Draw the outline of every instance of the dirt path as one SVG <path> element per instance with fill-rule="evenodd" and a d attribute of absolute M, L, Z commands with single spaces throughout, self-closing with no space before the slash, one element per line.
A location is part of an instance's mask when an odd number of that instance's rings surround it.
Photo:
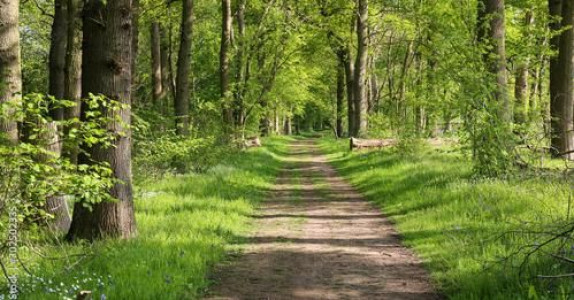
<path fill-rule="evenodd" d="M 216 284 L 206 299 L 439 299 L 429 283 L 428 275 L 412 252 L 401 245 L 396 233 L 389 221 L 381 215 L 380 211 L 367 202 L 328 165 L 325 157 L 320 154 L 312 139 L 291 144 L 292 151 L 275 187 L 258 216 L 256 225 L 259 230 L 254 236 L 247 238 L 244 253 L 235 261 L 218 269 L 214 277 Z"/>

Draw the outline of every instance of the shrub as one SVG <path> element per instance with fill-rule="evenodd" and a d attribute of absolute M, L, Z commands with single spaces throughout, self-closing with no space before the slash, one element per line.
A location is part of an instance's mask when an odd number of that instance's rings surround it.
<path fill-rule="evenodd" d="M 41 227 L 37 226 L 53 218 L 45 209 L 46 201 L 52 197 L 66 197 L 80 202 L 87 207 L 102 201 L 113 201 L 107 192 L 116 182 L 107 163 L 90 162 L 86 164 L 75 165 L 68 156 L 61 156 L 59 147 L 53 146 L 61 143 L 65 147 L 83 145 L 110 147 L 112 142 L 116 137 L 104 128 L 110 119 L 97 110 L 104 105 L 110 110 L 118 109 L 120 104 L 100 96 L 91 96 L 84 101 L 87 117 L 82 123 L 77 119 L 65 121 L 54 121 L 49 116 L 49 109 L 56 107 L 70 107 L 76 104 L 69 101 L 59 100 L 40 94 L 30 94 L 23 97 L 21 104 L 6 103 L 0 107 L 0 119 L 14 118 L 20 122 L 22 130 L 21 140 L 17 143 L 13 143 L 0 136 L 0 235 L 6 237 L 8 228 L 6 224 L 9 217 L 18 223 L 19 233 L 23 236 L 27 233 L 33 233 Z M 6 251 L 7 247 L 1 247 L 2 251 Z"/>
<path fill-rule="evenodd" d="M 134 157 L 134 177 L 140 181 L 146 178 L 157 178 L 169 173 L 174 174 L 180 174 L 190 172 L 196 172 L 201 173 L 206 171 L 217 164 L 224 155 L 231 151 L 231 148 L 218 142 L 216 138 L 212 137 L 204 138 L 183 138 L 172 135 L 138 141 Z"/>
<path fill-rule="evenodd" d="M 428 143 L 425 139 L 417 137 L 403 137 L 399 139 L 396 148 L 396 150 L 399 155 L 405 158 L 410 158 L 408 159 L 416 158 L 424 153 L 431 148 Z"/>

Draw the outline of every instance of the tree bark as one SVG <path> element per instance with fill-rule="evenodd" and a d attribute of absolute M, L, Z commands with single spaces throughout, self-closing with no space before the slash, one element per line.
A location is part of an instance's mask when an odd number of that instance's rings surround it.
<path fill-rule="evenodd" d="M 156 22 L 151 23 L 151 48 L 152 86 L 152 96 L 153 106 L 157 108 L 159 106 L 161 99 L 163 93 L 162 92 L 163 85 L 162 84 L 162 67 L 161 58 L 160 25 Z"/>
<path fill-rule="evenodd" d="M 0 1 L 0 104 L 12 101 L 16 103 L 21 101 L 22 84 L 21 69 L 20 37 L 18 24 L 19 20 L 19 0 L 8 0 L 4 1 Z M 4 134 L 7 139 L 15 144 L 18 140 L 18 132 L 17 123 L 13 116 L 13 112 L 8 111 L 6 116 L 0 119 L 0 134 Z"/>
<path fill-rule="evenodd" d="M 68 0 L 68 6 L 67 47 L 65 61 L 65 92 L 64 99 L 75 102 L 76 106 L 64 108 L 64 119 L 69 120 L 76 118 L 80 118 L 81 104 L 81 78 L 82 56 L 82 26 L 81 13 L 83 0 Z M 79 149 L 77 145 L 73 145 L 63 149 L 65 156 L 69 158 L 72 163 L 77 163 L 77 158 Z M 65 128 L 67 133 L 70 128 Z"/>
<path fill-rule="evenodd" d="M 131 132 L 129 127 L 131 122 L 129 105 L 131 101 L 132 84 L 132 71 L 133 13 L 131 0 L 102 1 L 86 2 L 84 9 L 84 29 L 82 79 L 82 93 L 85 98 L 89 93 L 98 94 L 118 101 L 127 106 L 115 111 L 110 111 L 104 106 L 99 108 L 104 115 L 112 117 L 106 129 L 116 135 L 112 147 L 95 146 L 84 148 L 90 156 L 81 155 L 81 163 L 105 162 L 109 164 L 115 178 L 119 180 L 108 192 L 117 202 L 104 202 L 95 204 L 91 211 L 80 203 L 76 203 L 70 230 L 67 237 L 71 240 L 82 239 L 91 240 L 108 237 L 130 238 L 136 234 L 136 226 L 134 213 L 131 178 Z M 82 120 L 85 116 L 86 109 L 82 108 Z"/>
<path fill-rule="evenodd" d="M 222 17 L 220 57 L 220 89 L 222 101 L 222 105 L 223 123 L 226 133 L 229 134 L 233 125 L 233 113 L 229 84 L 229 74 L 230 62 L 229 53 L 231 42 L 231 30 L 232 26 L 231 5 L 231 0 L 222 0 Z"/>
<path fill-rule="evenodd" d="M 367 134 L 368 116 L 368 102 L 366 90 L 367 90 L 367 73 L 368 51 L 368 0 L 358 0 L 357 38 L 358 46 L 355 70 L 355 127 L 354 136 L 359 137 L 365 136 Z"/>
<path fill-rule="evenodd" d="M 288 136 L 292 135 L 292 119 L 290 115 L 286 116 L 284 127 L 284 134 Z"/>
<path fill-rule="evenodd" d="M 345 77 L 347 96 L 347 111 L 348 127 L 347 131 L 349 136 L 353 136 L 355 132 L 355 118 L 354 81 L 354 65 L 351 51 L 348 47 L 345 51 L 344 61 L 343 61 L 345 69 Z"/>
<path fill-rule="evenodd" d="M 65 93 L 65 74 L 67 43 L 68 23 L 67 0 L 54 0 L 54 15 L 51 32 L 51 40 L 49 56 L 49 94 L 53 96 L 57 99 L 64 99 Z M 54 120 L 64 120 L 64 108 L 51 108 L 51 115 Z"/>
<path fill-rule="evenodd" d="M 336 109 L 336 132 L 338 139 L 344 135 L 343 123 L 344 111 L 343 107 L 345 98 L 345 66 L 343 62 L 344 59 L 340 58 L 337 67 L 337 76 Z"/>
<path fill-rule="evenodd" d="M 169 35 L 166 28 L 160 24 L 160 45 L 161 67 L 162 86 L 161 91 L 161 110 L 164 115 L 168 115 L 168 100 L 172 86 L 170 79 L 171 60 L 169 55 L 170 51 L 170 46 Z"/>
<path fill-rule="evenodd" d="M 482 11 L 479 10 L 479 28 L 483 28 L 488 21 L 488 30 L 479 30 L 480 39 L 489 46 L 489 53 L 485 54 L 484 58 L 490 72 L 496 79 L 496 88 L 491 96 L 499 103 L 499 110 L 498 114 L 502 121 L 507 122 L 512 122 L 512 107 L 507 92 L 506 52 L 505 41 L 505 7 L 504 0 L 482 0 L 483 7 L 481 7 Z"/>
<path fill-rule="evenodd" d="M 49 56 L 49 94 L 60 100 L 64 99 L 66 95 L 66 86 L 67 78 L 66 65 L 68 41 L 68 28 L 69 24 L 68 4 L 67 0 L 54 0 L 54 16 L 51 31 L 51 40 Z M 54 217 L 48 221 L 48 225 L 51 229 L 62 232 L 67 232 L 71 222 L 66 199 L 61 195 L 47 197 L 45 205 L 46 211 Z M 47 151 L 59 158 L 62 153 L 62 148 L 60 144 L 58 128 L 55 123 L 48 123 L 46 129 L 45 136 L 43 136 Z M 51 107 L 50 114 L 53 120 L 64 120 L 65 116 L 64 108 L 60 107 Z"/>
<path fill-rule="evenodd" d="M 530 57 L 528 56 L 518 63 L 515 79 L 515 96 L 516 106 L 514 114 L 516 123 L 522 124 L 528 121 L 530 104 L 529 102 L 530 98 L 529 92 L 529 79 Z M 530 27 L 534 21 L 532 12 L 528 11 L 526 14 L 524 23 L 526 34 L 525 39 L 529 41 Z"/>
<path fill-rule="evenodd" d="M 52 230 L 64 233 L 68 232 L 70 227 L 71 219 L 67 201 L 63 195 L 56 195 L 48 197 L 46 200 L 45 207 L 46 212 L 54 217 L 48 220 L 48 227 Z M 54 157 L 43 155 L 42 161 L 46 162 L 52 159 L 58 159 L 62 152 L 62 145 L 59 136 L 59 131 L 56 122 L 51 122 L 46 124 L 41 139 L 45 148 Z"/>
<path fill-rule="evenodd" d="M 574 148 L 574 82 L 572 79 L 574 76 L 574 30 L 572 27 L 574 24 L 574 3 L 571 1 L 564 1 L 562 8 L 562 28 L 567 28 L 560 37 L 558 63 L 559 67 L 557 71 L 556 96 L 553 103 L 556 107 L 554 112 L 553 119 L 555 118 L 558 126 L 558 131 L 553 133 L 557 135 L 553 145 L 558 154 L 562 153 L 571 152 Z M 574 153 L 561 155 L 568 159 L 574 159 Z"/>
<path fill-rule="evenodd" d="M 561 84 L 562 66 L 558 54 L 550 57 L 549 75 L 550 79 L 549 86 L 550 97 L 551 147 L 553 155 L 556 155 L 561 152 L 563 141 L 563 134 L 561 118 L 563 106 L 561 102 Z M 551 20 L 549 25 L 550 29 L 554 34 L 550 41 L 551 48 L 557 51 L 559 50 L 561 37 L 565 33 L 559 34 L 555 33 L 560 30 L 561 26 L 560 18 L 562 17 L 562 0 L 549 0 L 549 13 Z"/>
<path fill-rule="evenodd" d="M 181 38 L 177 64 L 176 87 L 175 109 L 176 123 L 176 133 L 179 135 L 186 135 L 189 133 L 190 119 L 189 113 L 190 85 L 189 81 L 190 73 L 192 38 L 193 12 L 193 0 L 184 0 L 183 5 L 181 29 Z"/>
<path fill-rule="evenodd" d="M 236 84 L 237 88 L 235 90 L 235 122 L 236 128 L 243 128 L 245 117 L 244 92 L 244 82 L 246 78 L 248 65 L 246 61 L 245 49 L 246 45 L 245 37 L 246 33 L 245 18 L 246 0 L 239 0 L 236 16 L 238 31 L 238 46 L 236 58 Z"/>
<path fill-rule="evenodd" d="M 414 40 L 409 40 L 407 46 L 407 47 L 403 61 L 400 78 L 398 95 L 397 104 L 397 120 L 401 120 L 406 121 L 407 116 L 406 93 L 406 84 L 407 76 L 410 66 L 411 58 L 413 51 L 414 44 Z"/>
<path fill-rule="evenodd" d="M 132 89 L 130 97 L 131 97 L 131 105 L 134 107 L 138 105 L 137 92 L 136 94 L 138 84 L 137 69 L 137 63 L 139 48 L 139 28 L 140 6 L 140 0 L 132 0 L 132 37 L 132 46 L 131 71 L 131 89 Z"/>

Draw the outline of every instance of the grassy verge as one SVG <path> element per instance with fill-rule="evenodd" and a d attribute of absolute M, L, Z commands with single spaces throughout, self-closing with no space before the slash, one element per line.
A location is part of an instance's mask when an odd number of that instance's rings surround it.
<path fill-rule="evenodd" d="M 481 180 L 471 178 L 471 161 L 451 149 L 431 149 L 416 156 L 406 156 L 392 149 L 371 152 L 349 153 L 347 141 L 337 141 L 330 139 L 321 139 L 321 147 L 329 156 L 334 166 L 371 201 L 380 207 L 394 221 L 406 244 L 414 249 L 424 261 L 439 289 L 448 297 L 454 299 L 570 299 L 574 282 L 570 277 L 559 279 L 541 279 L 536 276 L 572 273 L 572 264 L 561 263 L 546 253 L 539 252 L 531 256 L 528 264 L 522 266 L 526 253 L 538 247 L 545 237 L 543 233 L 567 221 L 570 186 L 558 180 L 537 178 L 500 180 Z M 572 257 L 574 246 L 564 239 L 564 245 L 561 255 Z M 554 242 L 544 249 L 550 251 L 555 250 L 558 242 Z"/>
<path fill-rule="evenodd" d="M 94 292 L 94 300 L 104 295 L 109 299 L 196 299 L 209 284 L 206 274 L 214 264 L 223 259 L 230 243 L 249 230 L 250 216 L 274 180 L 281 163 L 281 156 L 285 151 L 286 138 L 275 138 L 264 141 L 265 147 L 228 156 L 221 164 L 204 174 L 189 174 L 184 176 L 170 177 L 155 183 L 139 187 L 135 202 L 139 236 L 133 240 L 99 242 L 94 245 L 56 245 L 38 250 L 56 259 L 39 259 L 35 250 L 23 250 L 22 254 L 28 265 L 37 277 L 32 280 L 23 277 L 20 281 L 24 299 L 72 299 L 78 290 L 89 290 Z"/>

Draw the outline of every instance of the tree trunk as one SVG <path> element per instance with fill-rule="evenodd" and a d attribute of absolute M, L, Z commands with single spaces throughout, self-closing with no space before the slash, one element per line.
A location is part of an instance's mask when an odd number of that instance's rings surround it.
<path fill-rule="evenodd" d="M 528 56 L 519 62 L 516 72 L 515 81 L 515 99 L 516 103 L 515 107 L 515 122 L 521 124 L 527 122 L 528 120 L 530 104 L 529 102 L 530 98 L 529 91 L 529 77 L 530 59 Z M 530 40 L 530 27 L 533 22 L 533 15 L 531 11 L 529 11 L 526 13 L 524 26 L 526 27 L 526 33 L 525 40 Z"/>
<path fill-rule="evenodd" d="M 68 25 L 67 0 L 55 0 L 54 5 L 54 15 L 51 34 L 51 43 L 49 57 L 49 94 L 53 96 L 57 99 L 64 99 L 65 93 L 65 71 Z M 63 120 L 64 116 L 64 112 L 63 108 L 51 108 L 51 115 L 54 120 Z"/>
<path fill-rule="evenodd" d="M 537 61 L 541 64 L 535 68 L 534 73 L 532 80 L 532 86 L 530 96 L 529 119 L 533 124 L 540 120 L 542 115 L 544 115 L 540 109 L 539 103 L 543 103 L 538 101 L 543 95 L 543 81 L 545 81 L 545 75 L 548 63 L 546 56 L 546 51 L 542 51 L 538 54 Z M 545 39 L 538 45 L 542 48 L 546 48 L 547 42 L 547 38 L 543 38 Z M 545 129 L 547 126 L 545 118 L 541 118 L 543 119 Z"/>
<path fill-rule="evenodd" d="M 560 37 L 558 62 L 559 66 L 558 70 L 556 87 L 558 88 L 554 104 L 556 105 L 554 117 L 559 126 L 558 131 L 554 133 L 557 137 L 553 146 L 558 154 L 562 154 L 574 150 L 574 82 L 572 79 L 574 76 L 574 30 L 572 27 L 574 24 L 574 3 L 571 1 L 564 1 L 562 9 L 562 28 L 567 28 Z M 574 153 L 569 153 L 562 156 L 568 159 L 574 159 Z"/>
<path fill-rule="evenodd" d="M 340 58 L 337 67 L 337 76 L 336 109 L 336 132 L 338 139 L 344 135 L 343 123 L 344 111 L 343 107 L 345 98 L 345 66 L 342 60 L 345 60 Z"/>
<path fill-rule="evenodd" d="M 344 61 L 343 61 L 345 69 L 345 77 L 347 96 L 347 108 L 348 130 L 348 134 L 350 137 L 354 135 L 355 129 L 355 117 L 354 84 L 354 65 L 352 55 L 350 48 L 346 48 L 345 51 Z"/>
<path fill-rule="evenodd" d="M 54 17 L 51 30 L 51 41 L 49 57 L 49 94 L 60 100 L 64 99 L 66 94 L 66 65 L 68 38 L 68 21 L 69 17 L 67 0 L 55 0 L 54 5 Z M 47 212 L 54 217 L 48 221 L 48 225 L 51 229 L 65 233 L 69 228 L 71 222 L 66 199 L 61 195 L 56 195 L 46 199 L 45 207 Z M 45 136 L 42 137 L 48 151 L 59 158 L 62 153 L 62 148 L 60 144 L 58 128 L 55 123 L 48 123 L 46 129 Z M 59 121 L 64 119 L 64 108 L 58 107 L 51 107 L 50 112 L 52 118 Z"/>
<path fill-rule="evenodd" d="M 21 60 L 19 27 L 19 0 L 6 0 L 0 2 L 0 104 L 12 101 L 19 102 L 21 98 L 22 87 L 21 66 Z M 12 116 L 12 112 L 8 111 L 4 119 L 0 118 L 0 134 L 4 134 L 9 141 L 16 143 L 18 140 L 18 132 L 17 123 Z"/>
<path fill-rule="evenodd" d="M 275 135 L 277 135 L 281 134 L 280 118 L 278 110 L 277 105 L 275 105 L 274 110 L 274 131 Z"/>
<path fill-rule="evenodd" d="M 357 38 L 358 46 L 355 70 L 355 129 L 354 136 L 359 137 L 365 136 L 367 134 L 368 116 L 368 101 L 366 92 L 367 88 L 367 73 L 368 51 L 368 0 L 358 0 Z"/>
<path fill-rule="evenodd" d="M 246 0 L 239 0 L 236 16 L 239 37 L 238 38 L 238 47 L 236 57 L 236 84 L 237 88 L 235 90 L 235 122 L 236 128 L 243 128 L 245 118 L 244 95 L 244 82 L 246 78 L 248 65 L 247 66 L 245 48 L 246 43 L 245 38 L 246 31 L 245 22 L 245 16 Z"/>
<path fill-rule="evenodd" d="M 378 80 L 377 75 L 373 72 L 374 73 L 369 76 L 370 80 L 369 79 L 370 88 L 369 109 L 369 113 L 374 113 L 378 110 L 379 106 L 379 91 Z M 373 64 L 373 71 L 375 67 Z"/>
<path fill-rule="evenodd" d="M 162 74 L 161 57 L 160 26 L 158 22 L 153 22 L 151 25 L 151 51 L 152 83 L 153 89 L 152 91 L 153 107 L 158 108 L 161 100 L 162 94 Z"/>
<path fill-rule="evenodd" d="M 81 155 L 81 162 L 88 164 L 95 162 L 107 162 L 114 173 L 114 177 L 120 181 L 114 185 L 109 192 L 116 202 L 106 202 L 95 204 L 91 211 L 78 202 L 75 206 L 72 223 L 68 236 L 69 240 L 84 239 L 93 240 L 98 238 L 113 237 L 129 238 L 136 234 L 136 228 L 133 203 L 131 176 L 131 132 L 129 127 L 131 122 L 129 105 L 131 100 L 132 82 L 132 37 L 133 31 L 132 4 L 131 0 L 104 1 L 86 2 L 84 9 L 84 30 L 82 78 L 82 93 L 85 98 L 89 93 L 101 95 L 118 101 L 127 106 L 115 111 L 109 111 L 104 107 L 99 108 L 103 114 L 110 117 L 112 121 L 107 124 L 107 130 L 116 136 L 113 147 L 104 147 L 97 145 L 84 148 L 90 156 Z M 87 108 L 83 108 L 82 117 L 84 119 Z"/>
<path fill-rule="evenodd" d="M 72 107 L 64 108 L 64 119 L 69 120 L 76 118 L 80 118 L 81 102 L 81 78 L 82 56 L 82 26 L 81 13 L 83 0 L 68 0 L 68 5 L 67 48 L 65 60 L 65 99 L 77 103 Z M 63 149 L 65 156 L 69 158 L 72 163 L 77 163 L 78 150 L 78 145 L 73 145 L 68 148 Z M 66 132 L 71 128 L 65 128 Z"/>
<path fill-rule="evenodd" d="M 292 120 L 291 116 L 286 116 L 284 127 L 284 134 L 290 136 L 288 135 L 292 135 Z"/>
<path fill-rule="evenodd" d="M 483 28 L 488 21 L 488 31 L 481 31 L 480 39 L 489 46 L 489 53 L 485 54 L 484 58 L 490 72 L 496 79 L 496 88 L 492 95 L 495 100 L 499 103 L 499 110 L 498 115 L 501 120 L 505 122 L 512 122 L 512 107 L 507 92 L 506 56 L 505 41 L 505 9 L 504 0 L 482 0 L 483 5 L 482 12 L 479 12 L 479 28 Z"/>
<path fill-rule="evenodd" d="M 227 134 L 229 134 L 233 125 L 233 111 L 229 86 L 229 74 L 230 62 L 229 53 L 231 41 L 232 16 L 231 13 L 231 0 L 222 0 L 222 18 L 220 54 L 220 90 L 222 102 L 223 125 Z"/>
<path fill-rule="evenodd" d="M 193 14 L 193 0 L 184 0 L 183 5 L 181 29 L 181 37 L 180 46 L 177 64 L 176 89 L 175 107 L 176 127 L 176 133 L 179 135 L 187 135 L 189 132 L 190 121 L 189 110 L 189 99 L 190 93 L 189 84 L 191 57 L 192 36 Z"/>
<path fill-rule="evenodd" d="M 406 96 L 406 84 L 407 76 L 410 65 L 410 61 L 413 50 L 414 44 L 414 40 L 409 40 L 403 61 L 400 80 L 399 86 L 399 90 L 397 104 L 397 116 L 398 120 L 402 120 L 406 122 L 407 114 L 407 108 L 405 96 Z"/>
<path fill-rule="evenodd" d="M 47 213 L 54 217 L 48 221 L 48 227 L 53 230 L 58 232 L 65 233 L 69 230 L 71 221 L 70 214 L 67 202 L 63 195 L 57 195 L 46 198 L 45 209 Z M 55 159 L 59 158 L 62 151 L 61 144 L 59 137 L 58 128 L 56 122 L 50 122 L 44 126 L 46 126 L 41 138 L 46 150 L 51 153 L 54 157 L 45 156 L 42 160 L 45 162 L 51 159 Z"/>
<path fill-rule="evenodd" d="M 169 97 L 171 89 L 170 74 L 170 69 L 171 61 L 169 53 L 170 53 L 170 46 L 169 35 L 166 31 L 167 29 L 163 26 L 160 25 L 160 45 L 161 67 L 162 86 L 161 91 L 161 111 L 164 115 L 168 115 L 168 108 L 169 104 L 167 100 Z"/>
<path fill-rule="evenodd" d="M 549 75 L 550 79 L 549 86 L 550 97 L 551 145 L 552 153 L 556 155 L 561 152 L 563 141 L 563 132 L 561 123 L 563 104 L 561 100 L 561 86 L 562 66 L 558 54 L 550 57 Z M 561 26 L 560 18 L 562 17 L 562 0 L 549 0 L 549 14 L 551 18 L 550 29 L 555 35 L 551 38 L 550 43 L 551 48 L 557 51 L 559 50 L 561 37 L 565 33 L 559 34 L 555 33 L 560 30 Z"/>
<path fill-rule="evenodd" d="M 131 24 L 132 32 L 132 47 L 131 70 L 131 89 L 132 89 L 130 97 L 131 97 L 131 105 L 134 107 L 138 105 L 137 92 L 136 94 L 138 84 L 137 69 L 137 63 L 139 48 L 139 28 L 140 6 L 140 0 L 132 0 L 132 20 Z"/>

